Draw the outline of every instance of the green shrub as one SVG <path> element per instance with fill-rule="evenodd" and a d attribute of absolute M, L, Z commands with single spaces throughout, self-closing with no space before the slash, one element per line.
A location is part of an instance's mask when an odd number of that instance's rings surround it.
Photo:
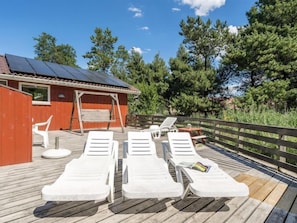
<path fill-rule="evenodd" d="M 280 113 L 270 109 L 271 110 L 265 109 L 251 110 L 247 112 L 237 110 L 233 110 L 229 109 L 230 110 L 224 110 L 221 114 L 219 118 L 220 119 L 227 121 L 231 121 L 248 123 L 253 124 L 258 124 L 274 126 L 282 127 L 297 128 L 297 111 L 295 110 L 290 111 L 285 113 Z"/>

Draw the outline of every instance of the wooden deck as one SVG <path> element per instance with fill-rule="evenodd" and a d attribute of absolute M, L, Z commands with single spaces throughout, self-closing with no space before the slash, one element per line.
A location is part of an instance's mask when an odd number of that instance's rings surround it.
<path fill-rule="evenodd" d="M 204 145 L 197 147 L 198 153 L 215 161 L 227 172 L 239 181 L 248 184 L 251 196 L 238 198 L 220 198 L 216 199 L 210 198 L 188 198 L 176 201 L 171 199 L 157 200 L 152 199 L 142 200 L 128 200 L 123 202 L 121 198 L 121 173 L 122 143 L 127 137 L 127 133 L 121 133 L 121 129 L 113 129 L 115 133 L 115 139 L 120 142 L 119 156 L 120 168 L 115 177 L 115 202 L 111 204 L 106 202 L 64 202 L 58 203 L 41 201 L 41 190 L 44 185 L 53 183 L 64 169 L 65 164 L 72 159 L 80 156 L 82 151 L 87 134 L 83 136 L 65 131 L 50 131 L 50 139 L 51 147 L 54 147 L 55 137 L 59 136 L 60 147 L 70 149 L 73 153 L 66 158 L 56 159 L 42 159 L 41 154 L 46 150 L 38 145 L 33 145 L 33 162 L 0 167 L 0 222 L 102 222 L 176 222 L 212 222 L 216 223 L 225 222 L 249 222 L 253 223 L 264 222 L 290 223 L 297 222 L 297 179 L 275 171 L 241 156 L 215 148 L 210 148 Z M 167 139 L 164 137 L 156 141 L 159 156 L 162 157 L 161 141 Z M 36 136 L 33 141 L 40 140 Z"/>

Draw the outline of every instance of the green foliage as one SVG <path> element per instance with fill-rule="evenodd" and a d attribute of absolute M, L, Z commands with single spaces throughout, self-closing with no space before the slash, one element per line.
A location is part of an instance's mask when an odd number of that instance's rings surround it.
<path fill-rule="evenodd" d="M 251 106 L 255 106 L 257 108 L 261 107 L 265 105 L 266 107 L 270 109 L 274 109 L 277 111 L 284 111 L 287 109 L 287 105 L 286 101 L 288 100 L 289 94 L 292 91 L 287 91 L 289 85 L 289 81 L 287 80 L 279 80 L 275 81 L 269 81 L 265 82 L 260 86 L 256 88 L 255 87 L 249 88 L 245 95 L 236 99 L 238 100 L 237 106 L 244 109 L 245 110 L 249 110 Z"/>
<path fill-rule="evenodd" d="M 191 17 L 187 17 L 187 21 L 182 20 L 180 24 L 181 29 L 180 36 L 181 34 L 184 38 L 183 42 L 188 50 L 191 57 L 193 61 L 200 60 L 201 57 L 203 61 L 203 69 L 205 70 L 211 68 L 212 66 L 211 62 L 213 62 L 215 58 L 219 56 L 224 48 L 228 34 L 227 24 L 217 20 L 214 26 L 209 18 L 205 23 L 202 18 L 198 16 L 197 18 Z"/>
<path fill-rule="evenodd" d="M 167 99 L 166 101 L 166 93 L 169 87 L 168 79 L 170 75 L 169 70 L 166 65 L 165 61 L 161 58 L 159 54 L 156 54 L 152 63 L 148 64 L 150 80 L 150 83 L 154 83 L 156 87 L 156 92 L 159 96 L 158 107 L 158 113 L 164 113 L 163 110 L 167 110 L 169 114 L 170 109 L 170 105 L 169 104 Z"/>
<path fill-rule="evenodd" d="M 110 70 L 113 75 L 126 82 L 128 82 L 127 75 L 127 65 L 129 58 L 129 54 L 125 47 L 122 45 L 120 45 L 115 53 L 114 63 L 112 65 Z"/>
<path fill-rule="evenodd" d="M 215 61 L 217 57 L 221 55 L 224 50 L 227 43 L 231 37 L 228 31 L 227 24 L 218 20 L 213 25 L 210 19 L 205 22 L 199 16 L 195 18 L 191 17 L 187 17 L 187 21 L 182 20 L 180 24 L 181 30 L 180 34 L 184 37 L 183 43 L 186 45 L 180 47 L 176 58 L 169 61 L 172 77 L 170 80 L 170 86 L 172 106 L 181 114 L 191 115 L 196 112 L 201 112 L 205 113 L 214 109 L 213 105 L 209 99 L 209 97 L 213 97 L 214 92 L 218 92 L 217 88 L 219 85 L 220 77 L 216 75 L 215 66 Z M 184 113 L 180 108 L 185 109 Z M 191 104 L 193 107 L 189 108 Z"/>
<path fill-rule="evenodd" d="M 168 84 L 167 80 L 170 74 L 165 62 L 160 56 L 159 54 L 156 54 L 152 63 L 148 64 L 150 71 L 151 81 L 155 83 L 157 88 L 157 93 L 162 96 L 166 91 L 168 88 Z"/>
<path fill-rule="evenodd" d="M 112 32 L 108 28 L 104 30 L 96 27 L 95 34 L 90 37 L 93 46 L 83 57 L 88 59 L 88 66 L 90 70 L 108 72 L 141 90 L 141 95 L 136 99 L 129 95 L 129 108 L 131 112 L 145 114 L 164 113 L 165 109 L 171 115 L 183 115 L 192 116 L 194 113 L 208 115 L 213 112 L 217 112 L 222 108 L 217 96 L 229 94 L 228 88 L 232 85 L 232 89 L 236 89 L 243 93 L 243 97 L 238 97 L 236 108 L 245 112 L 273 110 L 283 112 L 297 107 L 297 27 L 296 23 L 297 13 L 297 0 L 258 0 L 247 14 L 249 24 L 240 28 L 238 34 L 229 33 L 227 24 L 219 20 L 213 23 L 209 20 L 204 21 L 201 17 L 188 17 L 180 22 L 180 35 L 184 38 L 177 52 L 176 57 L 170 59 L 167 67 L 164 60 L 157 53 L 151 63 L 145 63 L 141 54 L 133 50 L 129 52 L 122 44 L 115 50 L 114 46 L 119 38 L 112 36 Z M 39 41 L 35 46 L 36 59 L 75 66 L 75 52 L 70 45 L 56 45 L 56 39 L 49 34 L 44 33 L 34 40 Z M 221 64 L 217 59 L 221 57 Z"/>
<path fill-rule="evenodd" d="M 284 127 L 297 128 L 297 110 L 292 110 L 288 112 L 284 113 L 277 112 L 274 110 L 268 109 L 267 107 L 263 106 L 257 109 L 250 109 L 249 111 L 239 110 L 231 110 L 233 109 L 224 110 L 219 118 L 223 120 L 230 121 L 249 123 L 254 124 L 258 124 L 275 126 Z"/>
<path fill-rule="evenodd" d="M 157 88 L 155 84 L 153 83 L 149 84 L 145 83 L 137 83 L 135 87 L 137 87 L 142 93 L 137 97 L 130 96 L 129 99 L 129 113 L 134 114 L 155 114 L 158 109 L 158 105 L 159 97 L 157 93 Z"/>
<path fill-rule="evenodd" d="M 132 84 L 143 83 L 141 82 L 149 83 L 148 70 L 143 58 L 138 52 L 132 51 L 127 64 L 127 77 L 128 83 Z"/>
<path fill-rule="evenodd" d="M 294 89 L 290 89 L 288 92 L 287 90 L 287 104 L 288 108 L 297 108 L 297 88 L 292 88 Z"/>
<path fill-rule="evenodd" d="M 172 99 L 172 107 L 175 108 L 175 111 L 177 115 L 187 116 L 191 116 L 195 113 L 197 112 L 201 112 L 205 113 L 209 108 L 211 105 L 211 103 L 208 98 L 204 98 L 194 95 L 190 95 L 183 93 L 181 93 L 181 94 Z"/>
<path fill-rule="evenodd" d="M 129 103 L 129 111 L 133 113 L 144 114 L 154 114 L 160 111 L 160 108 L 164 107 L 164 102 L 162 99 L 162 95 L 165 88 L 166 90 L 166 83 L 163 78 L 165 78 L 166 74 L 166 69 L 164 61 L 160 59 L 158 55 L 155 56 L 155 59 L 152 64 L 145 64 L 144 60 L 140 54 L 134 51 L 133 50 L 127 63 L 126 70 L 127 71 L 126 75 L 128 83 L 132 84 L 141 91 L 141 95 L 139 95 L 137 99 L 133 98 L 130 98 Z"/>
<path fill-rule="evenodd" d="M 66 65 L 74 67 L 78 67 L 78 65 L 76 65 L 76 53 L 75 51 L 70 45 L 66 44 L 61 44 L 56 47 L 56 52 L 55 56 L 56 60 L 55 63 Z"/>
<path fill-rule="evenodd" d="M 295 19 L 297 15 L 297 2 L 294 0 L 259 0 L 251 10 L 247 13 L 249 25 L 241 29 L 238 35 L 233 38 L 233 42 L 226 48 L 226 54 L 223 59 L 223 66 L 222 70 L 228 70 L 232 67 L 233 78 L 241 78 L 242 82 L 242 89 L 245 91 L 251 87 L 260 87 L 259 92 L 266 94 L 262 97 L 271 98 L 275 96 L 279 97 L 279 93 L 274 95 L 272 91 L 263 91 L 263 83 L 284 80 L 290 81 L 287 90 L 289 91 L 297 86 L 296 74 L 297 70 L 297 27 Z M 276 101 L 280 98 L 273 98 L 272 100 Z M 291 104 L 288 100 L 286 103 Z M 247 94 L 251 94 L 248 90 Z M 276 88 L 281 88 L 281 85 Z"/>
<path fill-rule="evenodd" d="M 104 30 L 100 28 L 95 28 L 95 35 L 92 35 L 90 38 L 93 45 L 90 51 L 83 55 L 83 57 L 89 59 L 88 64 L 87 62 L 89 70 L 97 71 L 108 72 L 114 61 L 114 44 L 117 42 L 118 38 L 112 36 L 112 32 L 108 28 Z"/>
<path fill-rule="evenodd" d="M 61 64 L 75 67 L 79 67 L 76 64 L 76 51 L 70 45 L 66 44 L 56 45 L 56 38 L 44 32 L 38 37 L 34 38 L 33 39 L 38 42 L 33 46 L 35 47 L 35 51 L 34 51 L 37 56 L 34 58 L 36 59 L 49 62 Z"/>

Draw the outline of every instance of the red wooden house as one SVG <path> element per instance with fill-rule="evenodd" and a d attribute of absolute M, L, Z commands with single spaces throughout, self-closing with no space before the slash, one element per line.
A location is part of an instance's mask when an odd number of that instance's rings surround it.
<path fill-rule="evenodd" d="M 50 115 L 54 115 L 49 130 L 79 129 L 81 124 L 79 121 L 81 117 L 79 109 L 98 111 L 112 111 L 112 122 L 99 118 L 96 120 L 83 123 L 85 129 L 102 128 L 106 128 L 109 123 L 111 127 L 120 127 L 123 123 L 128 112 L 128 94 L 140 94 L 139 90 L 118 79 L 111 75 L 100 72 L 96 72 L 78 68 L 47 62 L 32 59 L 8 54 L 0 57 L 0 84 L 8 86 L 8 87 L 19 91 L 28 93 L 32 96 L 30 101 L 19 99 L 15 92 L 6 90 L 0 91 L 2 95 L 0 102 L 0 123 L 16 123 L 13 128 L 17 129 L 24 123 L 7 120 L 5 113 L 13 113 L 8 109 L 13 109 L 14 116 L 9 116 L 10 119 L 23 116 L 28 118 L 28 114 L 30 114 L 30 126 L 27 126 L 29 133 L 33 123 L 46 121 Z M 0 144 L 4 145 L 5 141 L 4 132 L 8 126 L 2 125 L 0 128 Z M 15 96 L 17 106 L 12 106 L 9 108 L 9 100 Z M 84 92 L 84 95 L 77 99 L 78 92 Z M 114 103 L 115 95 L 118 100 Z M 12 94 L 11 97 L 3 94 Z M 0 146 L 0 156 L 1 154 L 1 145 Z M 23 110 L 25 106 L 27 110 Z M 79 101 L 79 108 L 77 105 Z"/>

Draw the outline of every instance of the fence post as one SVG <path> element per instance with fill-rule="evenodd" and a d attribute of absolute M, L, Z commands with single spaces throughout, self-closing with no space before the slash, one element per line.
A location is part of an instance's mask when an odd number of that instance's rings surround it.
<path fill-rule="evenodd" d="M 281 146 L 280 140 L 285 140 L 285 135 L 279 134 L 279 138 L 278 147 L 279 151 L 286 152 L 286 147 L 282 145 Z M 279 161 L 282 162 L 286 163 L 286 158 L 281 156 L 279 156 Z"/>
<path fill-rule="evenodd" d="M 153 125 L 155 121 L 155 116 L 152 116 L 151 119 L 151 125 Z"/>
<path fill-rule="evenodd" d="M 240 141 L 243 141 L 243 137 L 239 135 L 241 134 L 240 133 L 244 130 L 240 127 L 238 127 L 238 131 L 237 135 L 238 133 L 237 138 L 237 153 L 239 153 L 239 149 L 243 149 L 243 144 L 240 143 Z"/>
<path fill-rule="evenodd" d="M 220 125 L 216 123 L 218 122 L 214 121 L 214 137 L 215 141 L 219 141 L 219 137 L 217 137 L 217 132 L 219 136 L 219 132 L 217 130 L 217 125 Z M 215 144 L 216 144 L 216 143 L 215 142 Z"/>

